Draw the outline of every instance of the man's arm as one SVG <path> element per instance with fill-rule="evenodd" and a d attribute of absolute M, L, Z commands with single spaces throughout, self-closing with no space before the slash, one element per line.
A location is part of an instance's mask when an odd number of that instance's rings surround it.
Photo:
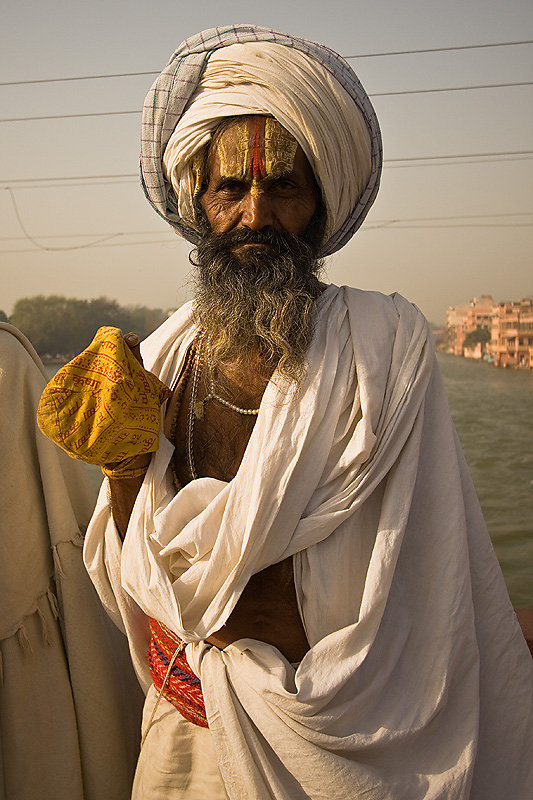
<path fill-rule="evenodd" d="M 144 474 L 138 477 L 117 479 L 108 478 L 110 490 L 109 497 L 111 512 L 117 529 L 122 540 L 124 538 L 135 501 L 144 479 Z M 145 466 L 140 461 L 141 457 L 146 460 L 146 470 L 150 462 L 151 454 L 139 456 L 139 463 L 136 462 L 131 465 L 137 467 Z"/>
<path fill-rule="evenodd" d="M 109 498 L 112 516 L 120 536 L 123 541 L 126 532 L 133 507 L 144 478 L 144 474 L 137 477 L 129 478 L 108 478 L 110 491 Z M 133 331 L 124 336 L 124 340 L 139 363 L 144 367 L 140 350 L 140 339 Z M 140 468 L 145 467 L 146 472 L 151 460 L 151 454 L 142 454 L 129 465 L 133 468 Z M 117 465 L 106 465 L 111 468 Z"/>

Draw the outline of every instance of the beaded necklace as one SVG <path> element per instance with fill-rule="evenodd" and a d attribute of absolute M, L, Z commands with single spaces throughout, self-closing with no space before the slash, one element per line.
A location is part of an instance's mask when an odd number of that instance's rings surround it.
<path fill-rule="evenodd" d="M 257 415 L 260 409 L 248 409 L 240 407 L 228 401 L 216 394 L 212 371 L 208 362 L 206 365 L 209 376 L 209 393 L 201 400 L 197 399 L 198 386 L 199 382 L 200 367 L 203 345 L 201 340 L 195 354 L 189 410 L 187 424 L 187 436 L 186 447 L 187 463 L 192 479 L 196 479 L 198 477 L 194 460 L 194 427 L 195 419 L 204 420 L 205 405 L 211 400 L 215 400 L 230 409 L 243 415 Z"/>
<path fill-rule="evenodd" d="M 175 444 L 177 421 L 182 400 L 187 382 L 187 378 L 191 370 L 193 364 L 195 352 L 195 345 L 191 344 L 183 366 L 176 382 L 176 388 L 174 392 L 175 406 L 169 432 L 170 441 Z M 174 484 L 178 492 L 182 487 L 181 482 L 178 477 L 173 455 L 170 461 L 170 465 Z"/>

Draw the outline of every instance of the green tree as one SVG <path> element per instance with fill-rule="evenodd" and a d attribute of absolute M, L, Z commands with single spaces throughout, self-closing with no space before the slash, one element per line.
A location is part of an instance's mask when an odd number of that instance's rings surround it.
<path fill-rule="evenodd" d="M 491 338 L 491 332 L 487 327 L 481 326 L 477 326 L 476 329 L 466 334 L 464 341 L 464 347 L 469 348 L 475 347 L 480 342 L 483 350 L 485 344 L 489 342 Z"/>
<path fill-rule="evenodd" d="M 124 332 L 135 330 L 142 340 L 166 318 L 165 313 L 159 309 L 150 309 L 146 307 L 137 307 L 129 308 L 121 306 L 114 300 L 104 297 L 88 300 L 82 300 L 54 295 L 48 296 L 38 296 L 19 299 L 15 304 L 11 318 L 11 322 L 27 335 L 40 355 L 60 356 L 68 359 L 80 352 L 89 344 L 99 327 L 106 326 L 118 327 Z"/>
<path fill-rule="evenodd" d="M 143 306 L 128 306 L 127 309 L 130 316 L 130 329 L 138 334 L 141 339 L 143 339 L 155 330 L 167 317 L 167 313 L 160 308 L 155 309 Z"/>

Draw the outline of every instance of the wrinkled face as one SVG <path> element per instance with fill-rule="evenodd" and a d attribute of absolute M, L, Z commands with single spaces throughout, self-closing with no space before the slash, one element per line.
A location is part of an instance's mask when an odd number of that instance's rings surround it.
<path fill-rule="evenodd" d="M 209 178 L 207 187 L 200 201 L 212 230 L 216 234 L 247 228 L 254 231 L 271 230 L 298 235 L 304 231 L 314 215 L 319 202 L 319 192 L 310 165 L 296 140 L 273 118 L 262 116 L 239 118 L 214 138 L 207 161 Z M 256 244 L 245 244 L 234 249 L 260 246 Z"/>

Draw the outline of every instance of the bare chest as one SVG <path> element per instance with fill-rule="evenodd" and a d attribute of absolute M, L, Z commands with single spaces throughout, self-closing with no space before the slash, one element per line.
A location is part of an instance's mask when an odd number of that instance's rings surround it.
<path fill-rule="evenodd" d="M 240 392 L 238 385 L 217 387 L 217 394 L 233 407 L 226 405 L 210 395 L 215 386 L 204 374 L 198 374 L 195 386 L 194 369 L 190 369 L 175 392 L 166 415 L 169 419 L 168 438 L 174 443 L 174 471 L 181 487 L 196 477 L 211 477 L 226 481 L 233 479 L 238 471 L 256 421 L 256 415 L 242 413 L 234 408 L 245 410 L 258 408 L 261 401 L 262 391 L 256 394 Z"/>
<path fill-rule="evenodd" d="M 226 481 L 232 480 L 238 471 L 255 424 L 256 415 L 242 413 L 212 398 L 204 402 L 211 392 L 210 380 L 202 374 L 194 384 L 194 364 L 180 381 L 168 406 L 165 422 L 165 433 L 174 445 L 173 470 L 178 486 L 183 486 L 196 477 L 211 477 Z M 249 637 L 260 639 L 276 646 L 292 661 L 300 661 L 308 646 L 298 610 L 293 578 L 292 559 L 289 558 L 254 575 L 245 589 L 226 625 L 208 640 L 221 648 L 240 638 Z M 259 407 L 266 383 L 248 390 L 229 382 L 220 389 L 220 395 L 232 405 L 242 409 L 254 409 Z"/>

